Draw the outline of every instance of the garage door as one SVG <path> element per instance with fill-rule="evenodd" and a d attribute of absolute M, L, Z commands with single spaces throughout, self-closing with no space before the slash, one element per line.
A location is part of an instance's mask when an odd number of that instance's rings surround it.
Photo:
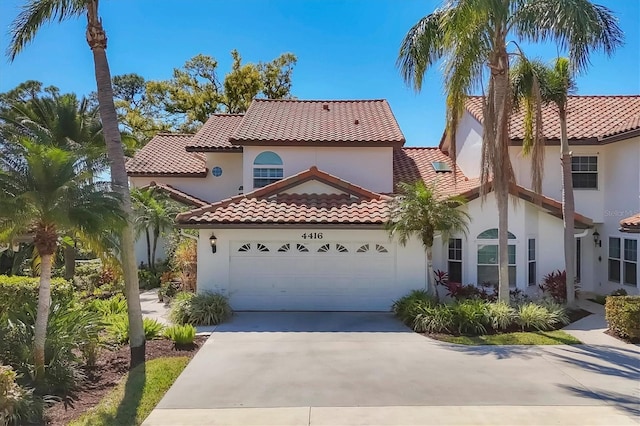
<path fill-rule="evenodd" d="M 338 311 L 388 311 L 393 300 L 398 295 L 394 292 L 395 282 L 395 246 L 387 242 L 286 242 L 237 241 L 231 243 L 230 264 L 230 303 L 235 310 L 315 310 Z"/>

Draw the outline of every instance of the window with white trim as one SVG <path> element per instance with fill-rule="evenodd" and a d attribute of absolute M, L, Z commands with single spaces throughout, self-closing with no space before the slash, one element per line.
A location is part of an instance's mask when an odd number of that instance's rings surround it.
<path fill-rule="evenodd" d="M 598 156 L 574 156 L 572 159 L 572 173 L 573 187 L 576 189 L 598 189 Z"/>
<path fill-rule="evenodd" d="M 608 280 L 612 282 L 620 283 L 621 279 L 621 252 L 620 248 L 621 243 L 621 239 L 616 237 L 609 237 L 608 255 Z"/>
<path fill-rule="evenodd" d="M 638 241 L 634 239 L 624 239 L 623 264 L 623 284 L 633 286 L 637 286 L 638 282 Z"/>
<path fill-rule="evenodd" d="M 266 151 L 259 154 L 255 159 L 253 165 L 253 184 L 254 188 L 260 188 L 283 179 L 283 163 L 281 158 L 275 153 L 270 151 Z"/>
<path fill-rule="evenodd" d="M 537 278 L 536 273 L 537 269 L 536 254 L 536 240 L 532 238 L 528 240 L 528 285 L 532 286 L 537 284 Z"/>
<path fill-rule="evenodd" d="M 480 285 L 490 283 L 496 285 L 499 281 L 499 265 L 498 258 L 499 250 L 497 241 L 487 241 L 478 244 L 477 253 L 477 284 Z M 515 244 L 508 244 L 508 266 L 509 284 L 512 288 L 516 286 L 516 274 L 517 270 L 516 263 L 516 248 Z M 498 233 L 498 229 L 494 228 L 485 231 L 478 235 L 478 240 L 493 240 L 497 239 Z M 515 239 L 515 235 L 508 231 L 508 239 Z"/>
<path fill-rule="evenodd" d="M 462 283 L 462 239 L 456 238 L 449 239 L 448 256 L 448 277 L 450 282 Z"/>

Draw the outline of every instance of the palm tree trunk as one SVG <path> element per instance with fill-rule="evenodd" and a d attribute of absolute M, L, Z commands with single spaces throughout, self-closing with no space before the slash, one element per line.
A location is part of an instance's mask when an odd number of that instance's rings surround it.
<path fill-rule="evenodd" d="M 155 272 L 155 262 L 156 258 L 157 244 L 159 237 L 159 232 L 158 228 L 154 228 L 153 234 L 152 247 L 151 266 L 151 270 Z"/>
<path fill-rule="evenodd" d="M 123 229 L 120 240 L 121 260 L 125 281 L 125 295 L 127 299 L 131 358 L 129 366 L 133 367 L 144 362 L 145 356 L 145 339 L 139 293 L 139 287 L 134 247 L 135 240 L 132 222 L 133 215 L 131 199 L 128 186 L 128 178 L 126 172 L 124 155 L 113 97 L 110 72 L 106 54 L 107 38 L 98 15 L 98 0 L 92 0 L 87 5 L 87 41 L 93 53 L 100 113 L 110 166 L 111 178 L 113 189 L 121 195 L 123 211 L 128 221 L 127 226 Z"/>
<path fill-rule="evenodd" d="M 48 320 L 51 301 L 51 292 L 50 287 L 51 283 L 52 253 L 41 253 L 41 265 L 37 310 L 37 314 L 35 324 L 33 348 L 34 353 L 35 379 L 37 383 L 43 383 L 45 372 L 45 348 Z"/>
<path fill-rule="evenodd" d="M 432 255 L 432 247 L 430 246 L 426 248 L 427 266 L 427 275 L 426 279 L 427 291 L 429 294 L 433 294 L 435 295 L 434 287 L 432 283 L 433 272 Z"/>
<path fill-rule="evenodd" d="M 148 262 L 147 264 L 150 269 L 151 266 L 152 252 L 151 245 L 151 241 L 149 232 L 148 228 L 145 228 L 145 235 L 147 247 L 147 258 Z"/>
<path fill-rule="evenodd" d="M 567 300 L 567 306 L 575 306 L 575 242 L 574 231 L 575 225 L 574 220 L 575 206 L 573 189 L 571 155 L 567 134 L 566 115 L 565 105 L 559 105 L 559 110 L 561 133 L 561 152 L 562 174 L 562 201 L 564 228 L 564 251 L 566 278 Z"/>
<path fill-rule="evenodd" d="M 65 244 L 64 249 L 64 258 L 65 272 L 64 276 L 66 280 L 71 280 L 74 278 L 75 274 L 76 249 L 75 246 Z"/>

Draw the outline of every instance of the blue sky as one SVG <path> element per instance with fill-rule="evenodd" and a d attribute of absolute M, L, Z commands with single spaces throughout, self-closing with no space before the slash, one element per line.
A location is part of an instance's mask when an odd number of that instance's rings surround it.
<path fill-rule="evenodd" d="M 406 31 L 418 20 L 435 9 L 442 2 L 431 0 L 259 0 L 228 1 L 216 0 L 102 0 L 100 4 L 103 21 L 109 39 L 108 52 L 112 75 L 136 72 L 148 79 L 168 79 L 173 69 L 200 52 L 218 58 L 221 78 L 230 66 L 230 50 L 237 48 L 246 61 L 270 60 L 284 52 L 294 52 L 299 58 L 293 77 L 293 95 L 305 99 L 339 99 L 384 98 L 388 100 L 407 139 L 407 146 L 437 146 L 444 127 L 444 104 L 441 74 L 437 68 L 430 71 L 420 94 L 405 86 L 395 66 L 399 44 Z M 33 79 L 60 87 L 63 92 L 90 93 L 95 87 L 91 53 L 85 41 L 85 18 L 55 24 L 43 28 L 32 43 L 11 63 L 5 58 L 0 61 L 0 91 L 9 90 L 24 80 Z M 592 67 L 578 79 L 579 94 L 639 94 L 640 88 L 640 0 L 597 0 L 615 12 L 625 33 L 625 45 L 610 59 L 599 53 L 592 58 Z M 1 0 L 0 5 L 0 49 L 4 52 L 8 44 L 8 30 L 11 20 L 16 16 L 21 0 Z M 550 61 L 558 53 L 555 45 L 524 47 L 528 55 Z"/>

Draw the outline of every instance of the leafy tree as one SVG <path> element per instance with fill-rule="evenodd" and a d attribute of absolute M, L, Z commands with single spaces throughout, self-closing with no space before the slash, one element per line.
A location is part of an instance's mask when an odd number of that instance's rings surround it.
<path fill-rule="evenodd" d="M 286 53 L 270 62 L 254 64 L 243 64 L 239 53 L 235 49 L 231 53 L 233 60 L 232 69 L 221 83 L 217 73 L 218 63 L 213 57 L 201 54 L 195 56 L 186 62 L 183 67 L 174 69 L 172 79 L 164 81 L 149 81 L 146 85 L 146 98 L 150 104 L 161 107 L 169 115 L 172 126 L 183 131 L 193 131 L 197 126 L 202 124 L 213 114 L 218 112 L 235 113 L 245 112 L 253 98 L 260 95 L 272 98 L 287 98 L 291 96 L 291 76 L 297 59 L 292 53 Z"/>
<path fill-rule="evenodd" d="M 155 272 L 155 264 L 157 245 L 160 236 L 173 228 L 175 215 L 179 212 L 173 203 L 166 197 L 156 191 L 153 186 L 143 190 L 134 188 L 131 192 L 135 216 L 134 223 L 137 236 L 144 234 L 147 246 L 147 263 L 150 269 Z"/>
<path fill-rule="evenodd" d="M 418 237 L 426 251 L 427 263 L 427 291 L 438 293 L 432 282 L 433 273 L 432 256 L 432 248 L 436 232 L 441 232 L 443 241 L 447 241 L 450 235 L 458 233 L 467 233 L 469 217 L 468 213 L 457 208 L 467 202 L 464 198 L 456 196 L 446 198 L 437 193 L 435 185 L 428 186 L 422 181 L 418 181 L 414 184 L 402 183 L 398 186 L 401 195 L 395 198 L 391 206 L 391 215 L 386 227 L 391 237 L 397 236 L 400 243 L 404 246 L 412 236 Z"/>
<path fill-rule="evenodd" d="M 65 231 L 72 229 L 88 239 L 101 236 L 104 227 L 118 229 L 125 225 L 125 217 L 120 209 L 120 200 L 115 192 L 110 191 L 107 184 L 94 182 L 92 170 L 86 168 L 86 164 L 71 153 L 55 146 L 55 141 L 47 138 L 35 139 L 21 136 L 18 141 L 10 146 L 11 152 L 3 151 L 0 157 L 0 221 L 0 241 L 8 242 L 26 234 L 33 234 L 33 241 L 41 260 L 38 306 L 33 347 L 37 381 L 42 381 L 45 371 L 45 341 L 51 297 L 50 293 L 52 258 Z"/>
<path fill-rule="evenodd" d="M 568 140 L 567 129 L 567 99 L 569 94 L 575 91 L 576 86 L 569 59 L 564 57 L 557 57 L 551 67 L 539 61 L 518 60 L 511 71 L 512 90 L 514 98 L 514 106 L 518 107 L 522 105 L 525 109 L 525 138 L 523 146 L 528 146 L 532 145 L 534 121 L 536 122 L 536 138 L 542 138 L 542 125 L 540 105 L 553 103 L 557 106 L 560 124 L 560 150 L 562 173 L 562 201 L 564 229 L 564 256 L 566 276 L 567 296 L 567 305 L 575 305 L 575 224 L 574 220 L 575 206 L 573 189 L 571 153 Z M 543 162 L 534 160 L 537 155 L 533 154 L 535 167 L 542 168 Z M 544 143 L 535 144 L 544 147 Z"/>
<path fill-rule="evenodd" d="M 110 166 L 110 174 L 113 187 L 121 196 L 122 210 L 129 221 L 120 234 L 121 259 L 125 280 L 125 290 L 128 306 L 130 333 L 131 366 L 135 366 L 143 362 L 145 357 L 145 340 L 140 303 L 137 270 L 134 248 L 134 235 L 131 221 L 132 215 L 132 208 L 125 165 L 125 158 L 113 96 L 110 71 L 106 54 L 107 39 L 98 10 L 98 0 L 25 0 L 20 13 L 10 26 L 11 38 L 8 50 L 9 57 L 12 61 L 33 39 L 41 27 L 46 23 L 86 15 L 87 21 L 86 39 L 93 54 L 99 108 Z"/>
<path fill-rule="evenodd" d="M 444 59 L 444 80 L 447 109 L 447 139 L 451 156 L 455 160 L 456 155 L 455 132 L 464 107 L 465 98 L 471 92 L 486 83 L 487 87 L 483 113 L 483 146 L 481 160 L 482 192 L 485 196 L 491 185 L 494 189 L 498 208 L 499 272 L 499 300 L 509 302 L 508 253 L 508 201 L 509 187 L 515 180 L 509 156 L 509 125 L 512 99 L 509 78 L 510 55 L 507 42 L 509 36 L 526 42 L 557 41 L 561 49 L 568 48 L 570 58 L 577 71 L 586 67 L 592 50 L 601 49 L 609 55 L 621 43 L 622 33 L 612 12 L 603 6 L 593 4 L 587 0 L 449 0 L 443 7 L 424 17 L 409 30 L 402 42 L 397 63 L 405 81 L 419 91 L 426 71 L 439 61 Z M 537 168 L 534 173 L 542 173 Z"/>

